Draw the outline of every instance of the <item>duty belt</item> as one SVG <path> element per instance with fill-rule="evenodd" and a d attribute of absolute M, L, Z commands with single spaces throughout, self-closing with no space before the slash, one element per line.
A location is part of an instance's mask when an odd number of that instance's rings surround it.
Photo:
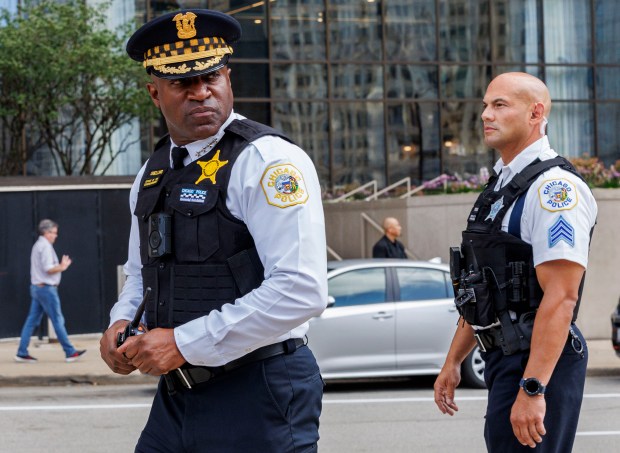
<path fill-rule="evenodd" d="M 201 366 L 185 365 L 164 375 L 169 392 L 173 395 L 177 383 L 185 389 L 191 389 L 195 386 L 205 383 L 216 377 L 220 376 L 224 374 L 247 364 L 284 354 L 290 354 L 305 344 L 305 340 L 300 338 L 296 338 L 273 344 L 262 347 L 248 354 L 219 367 L 207 367 Z"/>
<path fill-rule="evenodd" d="M 502 348 L 502 344 L 505 340 L 504 335 L 500 326 L 496 326 L 487 329 L 474 331 L 474 336 L 482 352 L 490 351 L 495 349 Z M 584 355 L 584 347 L 582 342 L 573 329 L 574 323 L 571 323 L 569 330 L 568 337 L 574 350 L 583 357 Z M 531 333 L 528 337 L 526 333 L 526 337 L 528 344 L 531 340 Z M 525 329 L 519 329 L 519 333 L 525 333 Z"/>
<path fill-rule="evenodd" d="M 500 326 L 481 330 L 477 330 L 474 332 L 474 336 L 479 346 L 481 351 L 486 352 L 501 347 L 501 342 L 503 339 L 503 335 Z"/>

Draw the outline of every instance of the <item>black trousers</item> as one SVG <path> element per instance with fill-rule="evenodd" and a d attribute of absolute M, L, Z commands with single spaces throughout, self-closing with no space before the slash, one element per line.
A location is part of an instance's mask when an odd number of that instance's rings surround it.
<path fill-rule="evenodd" d="M 572 348 L 570 337 L 568 339 L 548 385 L 545 396 L 546 408 L 544 423 L 547 432 L 540 444 L 534 449 L 520 444 L 514 434 L 510 420 L 511 408 L 520 390 L 519 383 L 523 375 L 529 356 L 529 351 L 522 352 L 505 357 L 499 348 L 482 354 L 485 361 L 485 379 L 489 392 L 484 434 L 488 451 L 492 453 L 525 452 L 550 453 L 568 453 L 572 451 L 583 395 L 588 354 L 586 344 L 580 331 L 573 325 L 573 329 L 583 343 L 583 357 Z"/>
<path fill-rule="evenodd" d="M 281 355 L 243 366 L 192 389 L 178 388 L 175 395 L 170 395 L 163 377 L 160 381 L 147 423 L 134 450 L 139 453 L 199 453 L 308 453 L 317 451 L 319 420 L 322 406 L 323 382 L 315 359 L 308 346 L 302 346 L 293 353 Z"/>

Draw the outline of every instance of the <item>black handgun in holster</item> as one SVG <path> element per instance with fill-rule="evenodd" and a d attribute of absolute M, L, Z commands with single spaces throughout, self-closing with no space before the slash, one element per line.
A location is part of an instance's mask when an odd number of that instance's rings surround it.
<path fill-rule="evenodd" d="M 471 325 L 484 326 L 493 324 L 496 320 L 496 316 L 489 289 L 485 268 L 479 268 L 473 249 L 470 244 L 466 244 L 470 249 L 463 260 L 463 255 L 458 247 L 451 247 L 450 252 L 450 268 L 453 287 L 455 294 L 455 304 L 459 312 L 465 321 Z"/>
<path fill-rule="evenodd" d="M 130 323 L 127 324 L 123 332 L 119 332 L 117 336 L 117 348 L 119 347 L 131 336 L 139 335 L 145 333 L 144 329 L 140 326 L 140 322 L 143 314 L 145 310 L 146 301 L 151 289 L 150 287 L 147 287 L 144 294 L 143 299 L 138 307 L 133 319 Z"/>

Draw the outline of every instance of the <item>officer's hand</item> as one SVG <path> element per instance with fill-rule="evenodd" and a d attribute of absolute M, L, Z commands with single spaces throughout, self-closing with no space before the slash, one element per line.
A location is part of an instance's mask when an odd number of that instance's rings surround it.
<path fill-rule="evenodd" d="M 434 383 L 434 399 L 437 406 L 442 413 L 452 415 L 458 410 L 458 407 L 454 401 L 455 390 L 461 380 L 460 367 L 449 367 L 445 365 Z"/>
<path fill-rule="evenodd" d="M 514 434 L 522 445 L 526 445 L 534 449 L 536 444 L 542 442 L 543 437 L 546 433 L 543 421 L 546 411 L 546 402 L 543 395 L 529 396 L 520 390 L 516 400 L 512 407 L 510 418 Z"/>
<path fill-rule="evenodd" d="M 129 374 L 136 369 L 128 358 L 124 357 L 117 349 L 117 336 L 119 332 L 123 332 L 129 321 L 123 320 L 117 321 L 105 331 L 100 341 L 100 353 L 102 358 L 113 372 L 125 375 Z"/>
<path fill-rule="evenodd" d="M 134 336 L 130 337 L 118 350 L 126 355 L 131 361 L 131 363 L 143 373 L 155 376 L 162 375 L 183 365 L 186 361 L 180 352 L 175 341 L 173 329 L 156 328 L 142 335 Z"/>

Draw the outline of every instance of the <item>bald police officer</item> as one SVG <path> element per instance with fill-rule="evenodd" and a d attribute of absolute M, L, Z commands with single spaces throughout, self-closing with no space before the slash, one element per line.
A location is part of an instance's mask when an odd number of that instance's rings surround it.
<path fill-rule="evenodd" d="M 111 324 L 101 340 L 101 356 L 116 373 L 128 374 L 135 370 L 162 377 L 148 420 L 136 447 L 136 452 L 316 452 L 323 383 L 315 359 L 304 341 L 309 319 L 322 313 L 327 301 L 325 228 L 318 177 L 310 158 L 278 131 L 234 113 L 228 61 L 242 28 L 233 17 L 215 11 L 195 9 L 168 13 L 142 26 L 130 39 L 126 48 L 131 58 L 142 62 L 151 77 L 147 92 L 164 116 L 170 135 L 161 140 L 135 180 L 130 195 L 132 218 L 128 260 L 124 268 L 128 279 L 111 313 Z M 117 349 L 117 336 L 134 316 L 147 286 L 145 318 L 147 333 L 130 337 Z"/>
<path fill-rule="evenodd" d="M 460 380 L 459 365 L 477 343 L 486 362 L 485 379 L 489 392 L 484 434 L 488 450 L 492 452 L 568 452 L 572 449 L 583 395 L 587 358 L 586 343 L 575 324 L 588 260 L 589 244 L 597 213 L 597 205 L 590 190 L 571 165 L 551 149 L 544 131 L 551 105 L 548 89 L 540 79 L 524 73 L 506 73 L 498 76 L 489 85 L 484 98 L 482 118 L 486 143 L 499 151 L 501 158 L 494 167 L 495 175 L 476 202 L 469 216 L 460 251 L 453 253 L 453 278 L 457 291 L 455 301 L 462 317 L 443 368 L 435 383 L 435 401 L 441 412 L 453 415 L 458 408 L 454 400 L 454 391 Z"/>

